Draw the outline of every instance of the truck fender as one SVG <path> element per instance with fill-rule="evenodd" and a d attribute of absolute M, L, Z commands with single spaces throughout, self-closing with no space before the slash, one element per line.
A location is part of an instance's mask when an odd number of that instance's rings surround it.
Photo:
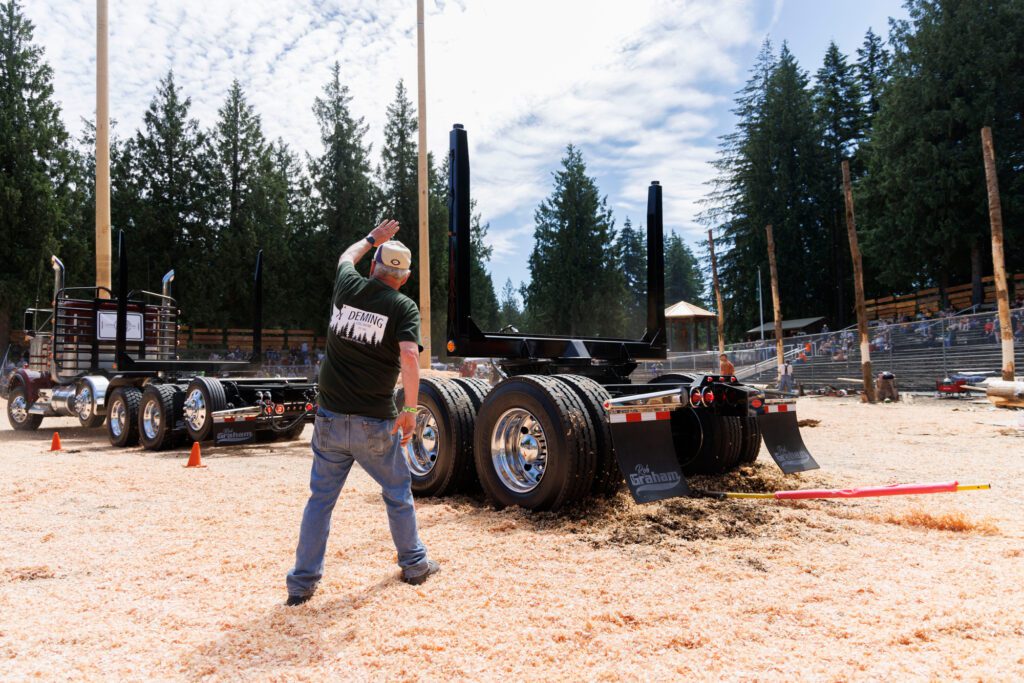
<path fill-rule="evenodd" d="M 38 399 L 40 389 L 46 389 L 52 387 L 53 383 L 50 377 L 39 372 L 23 368 L 19 368 L 12 375 L 10 382 L 10 387 L 12 388 L 20 384 L 26 388 L 26 400 L 30 406 Z"/>
<path fill-rule="evenodd" d="M 94 398 L 96 410 L 102 414 L 105 407 L 105 398 L 109 384 L 109 380 L 105 377 L 97 375 L 92 375 L 81 378 L 80 382 L 88 386 Z"/>

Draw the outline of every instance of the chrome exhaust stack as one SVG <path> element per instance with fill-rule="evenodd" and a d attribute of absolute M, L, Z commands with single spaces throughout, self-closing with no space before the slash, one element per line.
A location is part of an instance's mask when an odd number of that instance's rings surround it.
<path fill-rule="evenodd" d="M 162 295 L 165 297 L 170 297 L 171 293 L 172 283 L 175 277 L 175 271 L 172 269 L 165 274 L 162 279 Z"/>

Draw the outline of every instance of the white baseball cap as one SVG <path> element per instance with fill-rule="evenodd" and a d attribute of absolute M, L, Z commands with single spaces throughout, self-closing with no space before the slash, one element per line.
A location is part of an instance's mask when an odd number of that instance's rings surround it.
<path fill-rule="evenodd" d="M 400 270 L 408 270 L 411 266 L 411 252 L 402 242 L 395 240 L 390 240 L 380 245 L 375 252 L 374 260 L 378 263 Z"/>

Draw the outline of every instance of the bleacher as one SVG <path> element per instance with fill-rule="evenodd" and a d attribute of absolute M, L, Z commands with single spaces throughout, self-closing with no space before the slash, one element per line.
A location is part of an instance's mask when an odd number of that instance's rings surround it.
<path fill-rule="evenodd" d="M 1001 367 L 1001 348 L 995 314 L 987 313 L 892 325 L 873 325 L 871 329 L 872 347 L 871 356 L 873 372 L 889 371 L 894 374 L 901 390 L 934 391 L 936 381 L 957 372 L 985 372 L 998 375 Z M 809 389 L 827 385 L 849 388 L 857 386 L 837 378 L 859 378 L 861 373 L 859 343 L 855 328 L 837 332 L 786 339 L 787 358 L 793 363 L 795 381 Z M 769 363 L 758 372 L 746 376 L 743 380 L 754 383 L 775 383 L 777 371 L 773 363 Z M 1017 368 L 1024 367 L 1024 338 L 1018 333 L 1015 350 Z M 1024 315 L 1024 308 L 1013 311 L 1014 324 L 1018 325 Z M 837 354 L 837 348 L 844 348 L 843 353 Z"/>

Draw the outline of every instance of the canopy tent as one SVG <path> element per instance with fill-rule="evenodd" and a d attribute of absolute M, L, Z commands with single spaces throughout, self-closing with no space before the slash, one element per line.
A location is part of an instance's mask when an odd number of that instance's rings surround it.
<path fill-rule="evenodd" d="M 685 301 L 680 301 L 666 308 L 665 312 L 668 329 L 669 350 L 678 352 L 683 351 L 710 350 L 714 348 L 715 338 L 712 330 L 717 314 Z M 698 323 L 705 331 L 703 346 L 698 344 L 699 328 Z"/>
<path fill-rule="evenodd" d="M 792 334 L 806 332 L 806 329 L 824 320 L 823 316 L 786 320 L 782 320 L 783 337 L 788 333 Z M 750 336 L 760 336 L 762 329 L 766 335 L 774 336 L 774 320 L 748 330 L 746 334 Z"/>

